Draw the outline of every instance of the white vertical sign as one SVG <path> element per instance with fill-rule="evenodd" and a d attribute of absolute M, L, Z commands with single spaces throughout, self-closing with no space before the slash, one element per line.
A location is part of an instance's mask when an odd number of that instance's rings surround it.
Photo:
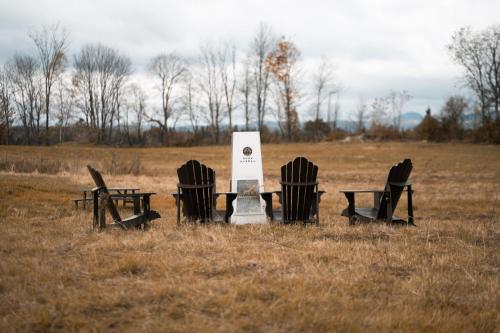
<path fill-rule="evenodd" d="M 234 206 L 234 212 L 231 218 L 231 223 L 238 224 L 258 224 L 267 223 L 267 218 L 265 212 L 265 203 L 261 198 L 259 193 L 264 191 L 264 186 L 262 162 L 260 136 L 260 132 L 233 132 L 232 137 L 232 161 L 231 184 L 231 191 L 239 194 L 233 204 Z"/>

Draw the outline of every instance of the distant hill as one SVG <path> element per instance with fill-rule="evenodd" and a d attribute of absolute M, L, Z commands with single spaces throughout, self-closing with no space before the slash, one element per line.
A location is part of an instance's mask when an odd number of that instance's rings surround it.
<path fill-rule="evenodd" d="M 417 112 L 407 112 L 402 114 L 401 119 L 401 128 L 406 130 L 415 128 L 423 119 L 423 115 Z M 343 130 L 350 131 L 355 131 L 357 126 L 356 122 L 351 120 L 339 119 L 337 122 L 337 127 Z M 265 121 L 265 125 L 272 131 L 276 131 L 280 129 L 277 121 L 272 120 L 270 121 Z M 187 125 L 181 125 L 176 127 L 176 130 L 180 132 L 186 131 L 191 131 L 191 127 Z M 254 129 L 258 126 L 256 122 L 252 122 L 249 124 L 250 128 Z M 243 129 L 245 125 L 241 124 L 237 124 L 238 129 Z M 370 120 L 365 123 L 365 127 L 370 127 Z M 221 128 L 227 128 L 227 125 L 222 125 Z M 301 123 L 302 128 L 304 123 Z"/>
<path fill-rule="evenodd" d="M 419 113 L 415 112 L 407 112 L 401 115 L 401 128 L 406 130 L 415 128 L 421 122 L 423 118 L 423 115 Z"/>

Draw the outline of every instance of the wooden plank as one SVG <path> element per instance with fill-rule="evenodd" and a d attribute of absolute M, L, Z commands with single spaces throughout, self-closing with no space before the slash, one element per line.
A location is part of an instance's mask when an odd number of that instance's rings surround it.
<path fill-rule="evenodd" d="M 301 220 L 302 216 L 302 211 L 304 203 L 304 199 L 305 191 L 304 187 L 297 184 L 295 185 L 297 194 L 296 197 L 296 211 L 294 215 L 294 220 L 297 221 Z M 302 157 L 297 157 L 294 161 L 294 169 L 298 169 L 294 172 L 294 183 L 300 183 L 306 176 L 307 169 L 306 171 L 305 167 L 307 167 L 303 162 Z"/>
<path fill-rule="evenodd" d="M 213 184 L 213 187 L 207 188 L 208 196 L 208 201 L 207 205 L 209 209 L 208 210 L 208 216 L 211 220 L 212 219 L 214 212 L 216 199 L 214 196 L 216 192 L 216 179 L 214 170 L 211 168 L 207 167 L 207 183 L 209 184 Z M 226 210 L 228 209 L 226 206 Z"/>
<path fill-rule="evenodd" d="M 285 221 L 290 221 L 292 218 L 292 205 L 293 207 L 292 198 L 292 186 L 290 185 L 286 185 L 286 192 L 285 190 L 286 198 Z M 286 172 L 286 177 L 285 182 L 291 182 L 292 180 L 293 167 L 292 162 L 287 163 Z"/>
<path fill-rule="evenodd" d="M 195 220 L 199 219 L 200 215 L 200 208 L 198 202 L 198 191 L 195 189 L 188 189 L 189 194 L 190 192 L 191 204 L 191 218 L 194 218 Z M 188 178 L 188 182 L 185 184 L 196 185 L 196 181 L 194 169 L 196 167 L 197 161 L 193 160 L 190 160 L 187 165 L 186 174 Z"/>
<path fill-rule="evenodd" d="M 406 183 L 411 173 L 412 169 L 412 164 L 410 159 L 405 159 L 404 161 L 397 164 L 390 169 L 385 188 L 385 190 L 391 192 L 391 211 L 394 212 L 396 208 L 405 186 L 389 184 L 392 183 Z M 386 219 L 391 217 L 388 214 L 388 194 L 384 194 L 380 200 L 380 204 L 378 208 L 378 215 L 377 215 L 379 219 Z"/>
<path fill-rule="evenodd" d="M 198 212 L 198 218 L 202 220 L 206 220 L 207 216 L 206 212 L 207 206 L 205 202 L 205 189 L 201 188 L 195 190 L 196 192 L 196 196 Z M 194 185 L 204 185 L 204 180 L 202 172 L 202 168 L 201 164 L 196 160 L 193 164 L 193 169 Z"/>
<path fill-rule="evenodd" d="M 297 206 L 296 221 L 302 221 L 305 219 L 304 212 L 305 207 L 307 190 L 306 186 L 301 185 L 297 185 L 297 193 L 298 191 L 297 200 Z M 307 174 L 308 162 L 304 157 L 298 157 L 299 164 L 298 162 L 299 168 L 298 174 L 299 176 L 297 180 L 298 183 L 302 183 L 306 181 L 308 176 Z"/>
<path fill-rule="evenodd" d="M 304 210 L 304 219 L 310 220 L 311 216 L 312 205 L 316 203 L 316 198 L 315 196 L 320 194 L 315 193 L 315 185 L 306 185 L 306 192 Z M 318 167 L 311 162 L 308 162 L 308 172 L 306 181 L 309 183 L 314 183 L 317 179 Z"/>
<path fill-rule="evenodd" d="M 298 217 L 299 207 L 300 203 L 299 192 L 299 187 L 295 185 L 292 185 L 291 196 L 291 221 L 296 221 Z M 295 183 L 300 181 L 300 170 L 301 162 L 300 158 L 296 158 L 292 163 L 292 170 L 291 179 L 292 183 Z"/>
<path fill-rule="evenodd" d="M 109 192 L 101 174 L 95 169 L 88 165 L 87 167 L 97 187 L 100 187 L 102 193 L 109 195 Z M 113 201 L 108 197 L 106 200 L 106 206 L 112 217 L 115 222 L 120 222 L 121 218 L 117 209 Z"/>
<path fill-rule="evenodd" d="M 195 198 L 193 198 L 193 192 L 191 189 L 181 188 L 183 205 L 183 212 L 185 216 L 189 219 L 197 215 L 197 211 L 195 211 Z M 192 167 L 190 162 L 193 161 L 188 161 L 183 165 L 179 168 L 177 170 L 179 182 L 182 187 L 182 184 L 193 184 L 193 179 L 190 174 L 189 168 Z"/>
<path fill-rule="evenodd" d="M 281 187 L 281 199 L 280 201 L 282 209 L 282 217 L 283 221 L 287 221 L 287 213 L 288 209 L 287 200 L 288 196 L 287 192 L 287 188 L 286 186 L 282 184 Z M 281 181 L 286 183 L 287 179 L 287 171 L 288 165 L 285 165 L 281 167 Z"/>

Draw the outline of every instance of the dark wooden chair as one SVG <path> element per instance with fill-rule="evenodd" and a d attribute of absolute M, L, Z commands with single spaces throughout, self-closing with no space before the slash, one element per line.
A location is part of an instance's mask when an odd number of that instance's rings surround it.
<path fill-rule="evenodd" d="M 398 223 L 410 225 L 414 225 L 413 206 L 412 194 L 413 196 L 412 184 L 408 181 L 412 168 L 412 163 L 410 159 L 406 159 L 394 166 L 390 170 L 384 190 L 345 190 L 341 191 L 346 197 L 348 201 L 348 207 L 342 212 L 342 216 L 348 217 L 351 225 L 357 222 L 367 222 L 379 220 L 389 223 Z M 374 203 L 373 207 L 367 208 L 358 208 L 355 204 L 355 193 L 374 193 Z M 398 204 L 400 198 L 406 187 L 407 192 L 408 216 L 406 220 L 395 216 L 393 214 Z"/>
<path fill-rule="evenodd" d="M 195 160 L 190 160 L 177 169 L 179 182 L 177 185 L 177 192 L 172 194 L 176 200 L 177 214 L 177 224 L 180 225 L 181 221 L 181 202 L 183 215 L 188 222 L 228 222 L 229 218 L 233 211 L 232 202 L 238 194 L 229 192 L 223 193 L 216 193 L 216 176 L 214 170 Z M 217 198 L 221 195 L 226 195 L 226 211 L 216 210 L 216 204 Z"/>
<path fill-rule="evenodd" d="M 118 227 L 124 229 L 129 229 L 134 228 L 138 229 L 142 227 L 145 229 L 149 226 L 149 222 L 160 217 L 159 213 L 150 209 L 150 196 L 156 194 L 151 192 L 144 193 L 110 194 L 100 172 L 88 165 L 86 165 L 96 185 L 92 190 L 93 212 L 93 228 L 103 229 L 107 227 L 105 213 L 107 209 L 114 223 L 107 226 Z M 133 215 L 125 219 L 122 219 L 115 205 L 115 199 L 131 199 L 133 202 Z M 142 212 L 141 210 L 142 203 Z"/>
<path fill-rule="evenodd" d="M 299 222 L 319 224 L 319 208 L 320 198 L 325 192 L 319 190 L 319 184 L 317 180 L 318 167 L 303 157 L 298 157 L 281 167 L 281 191 L 269 192 L 261 193 L 262 198 L 266 201 L 266 212 L 272 221 L 287 223 Z M 281 210 L 273 211 L 272 202 L 272 193 L 277 194 L 281 205 Z"/>

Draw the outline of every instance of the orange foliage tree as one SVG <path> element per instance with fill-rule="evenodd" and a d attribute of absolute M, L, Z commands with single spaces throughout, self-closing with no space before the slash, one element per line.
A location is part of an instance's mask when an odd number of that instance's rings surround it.
<path fill-rule="evenodd" d="M 298 96 L 298 92 L 296 88 L 295 81 L 296 65 L 300 55 L 300 53 L 294 44 L 283 37 L 276 44 L 274 50 L 269 53 L 265 61 L 266 69 L 274 76 L 279 95 L 279 100 L 285 113 L 286 127 L 286 134 L 289 141 L 291 141 L 294 133 L 298 131 L 298 117 L 295 106 Z"/>

